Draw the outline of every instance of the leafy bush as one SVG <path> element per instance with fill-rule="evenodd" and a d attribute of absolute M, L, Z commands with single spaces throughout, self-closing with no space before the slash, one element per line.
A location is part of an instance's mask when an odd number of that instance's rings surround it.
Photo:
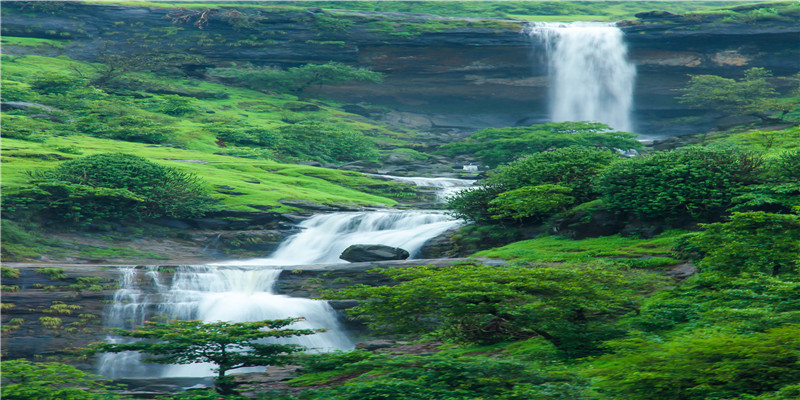
<path fill-rule="evenodd" d="M 604 201 L 613 211 L 647 219 L 690 217 L 700 220 L 713 220 L 719 217 L 731 204 L 739 189 L 757 181 L 762 170 L 762 159 L 759 155 L 735 148 L 715 147 L 687 147 L 675 151 L 657 152 L 647 156 L 633 158 L 613 164 L 601 172 L 595 180 L 595 190 L 602 193 Z"/>
<path fill-rule="evenodd" d="M 76 76 L 71 76 L 53 73 L 41 73 L 43 74 L 36 75 L 30 82 L 31 89 L 40 94 L 63 94 L 83 86 L 87 83 L 83 79 Z"/>
<path fill-rule="evenodd" d="M 307 88 L 317 85 L 333 84 L 347 81 L 370 82 L 381 82 L 382 74 L 365 69 L 356 68 L 337 62 L 321 64 L 308 64 L 283 70 L 270 67 L 224 68 L 216 68 L 208 72 L 238 85 L 262 91 L 287 92 L 299 93 Z"/>
<path fill-rule="evenodd" d="M 33 399 L 46 400 L 116 400 L 129 399 L 129 397 L 109 393 L 110 389 L 109 381 L 99 376 L 86 373 L 68 365 L 54 362 L 35 363 L 20 359 L 18 360 L 2 361 L 3 381 L 3 398 L 7 400 L 29 400 Z"/>
<path fill-rule="evenodd" d="M 377 400 L 381 399 L 448 400 L 486 399 L 503 400 L 558 399 L 582 399 L 587 383 L 571 374 L 558 374 L 545 372 L 528 363 L 516 360 L 482 356 L 462 356 L 441 353 L 430 356 L 417 356 L 407 355 L 391 358 L 377 357 L 357 365 L 362 368 L 371 368 L 371 372 L 365 373 L 343 385 L 306 394 L 310 400 Z"/>
<path fill-rule="evenodd" d="M 277 129 L 283 138 L 283 146 L 279 149 L 280 153 L 286 156 L 298 159 L 316 160 L 328 162 L 344 162 L 377 158 L 378 154 L 372 141 L 358 131 L 315 121 L 307 121 L 281 127 Z"/>
<path fill-rule="evenodd" d="M 496 219 L 509 218 L 519 219 L 526 218 L 533 218 L 548 215 L 560 210 L 564 211 L 568 205 L 573 203 L 574 197 L 567 195 L 573 191 L 567 187 L 557 185 L 545 184 L 546 185 L 528 186 L 501 193 L 494 199 L 489 202 L 490 207 L 489 211 L 495 214 L 491 217 Z"/>
<path fill-rule="evenodd" d="M 432 267 L 397 268 L 377 271 L 398 281 L 397 285 L 373 287 L 364 285 L 356 285 L 337 291 L 328 291 L 323 294 L 324 298 L 362 300 L 358 305 L 348 310 L 349 314 L 364 320 L 373 329 L 383 332 L 430 334 L 441 339 L 470 343 L 493 343 L 539 336 L 547 340 L 564 353 L 571 356 L 590 354 L 599 350 L 598 342 L 619 333 L 605 325 L 611 316 L 631 306 L 627 281 L 620 273 L 599 269 L 528 268 L 517 266 L 489 266 L 466 264 L 440 268 Z"/>
<path fill-rule="evenodd" d="M 691 400 L 752 398 L 738 396 L 759 395 L 780 390 L 800 382 L 800 326 L 792 324 L 757 334 L 743 335 L 716 332 L 712 330 L 695 332 L 668 340 L 649 340 L 642 338 L 634 338 L 614 343 L 618 353 L 601 357 L 589 372 L 596 378 L 596 386 L 600 392 L 614 398 L 637 400 L 665 400 L 680 399 Z"/>
<path fill-rule="evenodd" d="M 709 224 L 704 226 L 705 230 L 689 239 L 704 255 L 698 264 L 701 269 L 724 272 L 730 274 L 740 274 L 745 272 L 777 275 L 783 273 L 800 273 L 800 218 L 796 215 L 773 214 L 758 212 L 739 213 L 735 212 L 727 222 Z"/>
<path fill-rule="evenodd" d="M 463 191 L 448 199 L 447 207 L 457 217 L 481 223 L 508 218 L 518 219 L 522 218 L 537 221 L 560 210 L 574 201 L 580 203 L 594 199 L 597 195 L 592 186 L 591 181 L 602 169 L 619 159 L 618 155 L 611 151 L 574 146 L 548 151 L 540 152 L 501 166 L 491 172 L 487 178 L 478 182 L 475 189 Z M 542 208 L 546 197 L 549 197 L 550 207 Z M 529 208 L 537 204 L 538 209 Z M 548 190 L 553 193 L 545 194 Z"/>
<path fill-rule="evenodd" d="M 198 111 L 193 105 L 194 99 L 187 97 L 176 95 L 162 95 L 160 104 L 158 106 L 158 111 L 165 114 L 175 116 L 181 116 Z"/>
<path fill-rule="evenodd" d="M 177 217 L 188 217 L 201 215 L 210 210 L 216 201 L 207 196 L 203 183 L 194 175 L 154 163 L 140 157 L 121 153 L 104 153 L 67 161 L 52 169 L 30 173 L 32 186 L 10 193 L 3 207 L 14 216 L 46 217 L 73 223 L 83 223 L 95 220 L 119 220 L 129 218 L 168 216 Z"/>
<path fill-rule="evenodd" d="M 641 148 L 641 144 L 636 139 L 636 135 L 631 133 L 614 131 L 606 125 L 599 123 L 573 122 L 564 122 L 535 125 L 524 127 L 489 128 L 477 132 L 462 142 L 451 143 L 441 147 L 441 151 L 446 154 L 471 154 L 477 157 L 484 163 L 493 167 L 503 163 L 510 162 L 522 156 L 545 151 L 549 149 L 576 146 L 595 148 L 631 150 Z"/>

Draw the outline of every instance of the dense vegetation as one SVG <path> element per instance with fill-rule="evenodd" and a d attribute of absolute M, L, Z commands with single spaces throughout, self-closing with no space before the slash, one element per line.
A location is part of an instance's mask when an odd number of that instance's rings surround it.
<path fill-rule="evenodd" d="M 289 329 L 294 319 L 235 324 L 188 321 L 154 323 L 117 334 L 147 341 L 95 345 L 89 352 L 141 350 L 158 363 L 213 362 L 217 367 L 220 393 L 204 389 L 153 398 L 165 400 L 240 400 L 251 398 L 290 400 L 491 400 L 787 400 L 800 398 L 800 138 L 797 92 L 777 90 L 769 71 L 750 68 L 738 79 L 696 74 L 677 96 L 688 106 L 732 115 L 753 114 L 767 125 L 687 138 L 697 144 L 664 151 L 645 147 L 632 135 L 597 123 L 575 122 L 486 129 L 438 149 L 441 154 L 470 156 L 494 168 L 471 189 L 448 200 L 449 212 L 471 223 L 453 238 L 461 254 L 507 260 L 506 264 L 489 266 L 475 260 L 446 267 L 423 266 L 375 270 L 375 285 L 355 285 L 323 293 L 326 299 L 359 300 L 348 312 L 377 335 L 403 344 L 383 349 L 301 355 L 297 346 L 258 342 L 262 338 L 311 334 L 308 330 Z M 203 64 L 202 60 L 148 51 L 131 58 L 108 54 L 95 63 L 31 54 L 3 57 L 3 102 L 33 103 L 3 112 L 3 255 L 35 258 L 37 245 L 49 245 L 41 226 L 97 227 L 99 222 L 127 223 L 154 217 L 194 218 L 217 208 L 254 210 L 253 205 L 273 206 L 279 211 L 295 210 L 280 201 L 301 199 L 320 203 L 395 204 L 389 197 L 414 196 L 409 190 L 349 172 L 295 164 L 301 162 L 339 163 L 378 160 L 392 150 L 411 146 L 412 136 L 341 111 L 332 102 L 315 99 L 315 86 L 354 81 L 379 83 L 378 73 L 335 63 L 308 64 L 285 68 L 233 64 L 208 70 L 203 80 L 186 72 L 185 66 Z M 301 2 L 241 5 L 264 13 L 281 6 L 440 13 L 449 16 L 584 18 L 600 14 L 608 20 L 654 9 L 687 12 L 726 6 L 726 2 L 560 2 Z M 3 364 L 3 396 L 9 399 L 131 399 L 106 381 L 64 364 L 7 359 Z M 248 391 L 225 374 L 240 367 L 290 363 L 301 365 L 288 391 Z M 736 6 L 712 14 L 747 23 L 796 18 L 798 6 L 793 2 Z M 201 30 L 208 3 L 188 4 L 174 17 Z M 329 15 L 310 16 L 324 33 L 348 29 L 350 20 Z M 5 38 L 44 54 L 60 45 L 59 39 Z M 229 24 L 242 30 L 258 21 L 234 13 L 228 12 Z M 42 13 L 61 12 L 63 4 L 15 4 Z M 19 271 L 4 267 L 3 280 L 19 278 Z M 430 25 L 403 32 L 442 28 Z"/>

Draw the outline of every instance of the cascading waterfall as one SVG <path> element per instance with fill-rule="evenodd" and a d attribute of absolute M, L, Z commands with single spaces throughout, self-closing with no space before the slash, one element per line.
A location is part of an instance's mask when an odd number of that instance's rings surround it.
<path fill-rule="evenodd" d="M 428 240 L 458 225 L 460 221 L 454 220 L 442 212 L 430 211 L 371 211 L 367 212 L 345 212 L 317 215 L 299 224 L 302 231 L 286 240 L 271 257 L 223 263 L 219 265 L 279 266 L 317 264 L 344 263 L 339 257 L 343 250 L 354 244 L 381 244 L 406 249 L 414 257 Z"/>
<path fill-rule="evenodd" d="M 148 318 L 188 320 L 244 322 L 295 317 L 302 317 L 306 319 L 293 324 L 291 328 L 304 329 L 324 328 L 326 332 L 272 341 L 282 343 L 295 343 L 317 352 L 352 349 L 355 345 L 342 329 L 336 315 L 327 302 L 274 294 L 273 288 L 282 270 L 274 268 L 258 268 L 199 266 L 183 266 L 177 270 L 168 285 L 162 282 L 165 278 L 153 267 L 141 278 L 136 268 L 124 268 L 121 287 L 115 295 L 115 301 L 107 315 L 106 326 L 129 329 L 142 324 Z M 116 354 L 105 354 L 100 358 L 99 373 L 108 377 L 196 377 L 213 375 L 211 364 L 200 364 L 157 366 L 141 363 L 137 352 L 127 352 Z M 236 370 L 242 372 L 260 370 L 256 368 Z M 110 341 L 123 340 L 111 336 Z"/>
<path fill-rule="evenodd" d="M 374 175 L 379 177 L 391 179 L 400 182 L 412 183 L 420 187 L 428 187 L 437 189 L 437 198 L 440 202 L 444 202 L 448 198 L 472 186 L 475 182 L 475 180 L 453 178 L 433 177 L 435 178 L 425 177 L 404 177 L 388 175 Z"/>
<path fill-rule="evenodd" d="M 305 317 L 291 328 L 325 328 L 325 332 L 312 335 L 283 339 L 286 343 L 296 343 L 315 351 L 327 351 L 353 348 L 354 344 L 339 324 L 336 313 L 327 302 L 274 294 L 274 287 L 283 266 L 289 266 L 334 263 L 346 263 L 338 257 L 345 248 L 353 244 L 381 244 L 404 248 L 414 257 L 428 240 L 462 223 L 439 211 L 372 211 L 368 212 L 346 212 L 316 215 L 300 223 L 301 232 L 287 239 L 271 257 L 197 266 L 182 266 L 170 279 L 153 267 L 145 270 L 134 268 L 123 269 L 119 288 L 114 296 L 114 304 L 107 309 L 106 326 L 131 329 L 148 319 L 220 321 L 242 322 L 295 317 Z M 137 352 L 102 355 L 98 372 L 108 377 L 191 377 L 212 376 L 212 365 L 200 364 L 163 366 L 141 363 Z M 108 341 L 123 340 L 109 336 Z M 241 369 L 236 372 L 246 372 L 254 369 Z"/>
<path fill-rule="evenodd" d="M 636 72 L 635 67 L 627 58 L 627 50 L 621 30 L 612 24 L 595 22 L 545 23 L 532 24 L 527 30 L 530 37 L 544 42 L 548 56 L 551 83 L 550 118 L 554 122 L 573 121 L 587 121 L 602 122 L 617 130 L 632 131 L 633 128 L 630 115 L 633 103 L 633 89 Z"/>

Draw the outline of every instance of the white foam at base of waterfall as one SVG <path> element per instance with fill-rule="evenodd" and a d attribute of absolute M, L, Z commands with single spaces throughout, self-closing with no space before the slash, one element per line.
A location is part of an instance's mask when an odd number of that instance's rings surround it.
<path fill-rule="evenodd" d="M 632 131 L 631 112 L 633 104 L 633 91 L 636 72 L 635 66 L 627 59 L 627 50 L 621 30 L 612 24 L 595 22 L 552 23 L 536 22 L 526 30 L 530 37 L 544 42 L 549 62 L 550 76 L 550 117 L 553 122 L 574 121 L 589 121 L 605 123 L 614 129 L 624 131 Z"/>

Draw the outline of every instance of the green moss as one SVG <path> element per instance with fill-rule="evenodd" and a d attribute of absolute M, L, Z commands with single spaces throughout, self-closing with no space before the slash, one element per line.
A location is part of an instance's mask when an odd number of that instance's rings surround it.
<path fill-rule="evenodd" d="M 584 262 L 600 259 L 611 259 L 616 263 L 633 267 L 644 268 L 657 268 L 676 264 L 680 262 L 668 256 L 676 239 L 686 232 L 674 230 L 664 233 L 652 239 L 641 239 L 625 237 L 618 235 L 578 240 L 555 236 L 549 236 L 517 242 L 498 248 L 478 252 L 474 256 L 534 262 Z"/>

